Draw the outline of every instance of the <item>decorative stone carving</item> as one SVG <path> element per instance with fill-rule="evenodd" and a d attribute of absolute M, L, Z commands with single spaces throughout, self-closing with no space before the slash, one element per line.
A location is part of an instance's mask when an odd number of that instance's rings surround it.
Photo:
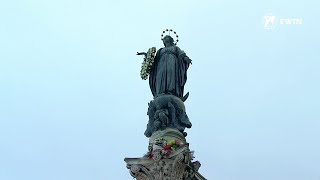
<path fill-rule="evenodd" d="M 184 102 L 179 98 L 177 96 L 171 95 L 162 95 L 157 97 L 148 104 L 149 105 L 148 112 L 149 119 L 145 133 L 145 137 L 150 137 L 155 131 L 162 130 L 168 127 L 177 129 L 178 130 L 186 136 L 187 134 L 188 133 L 184 132 L 185 128 L 191 128 L 192 125 L 186 113 Z"/>
<path fill-rule="evenodd" d="M 125 162 L 127 163 L 127 167 L 130 171 L 131 176 L 132 176 L 138 180 L 206 180 L 198 171 L 201 165 L 198 161 L 192 162 L 193 158 L 193 151 L 190 151 L 189 146 L 184 137 L 183 134 L 175 129 L 168 128 L 162 131 L 155 132 L 150 139 L 148 149 L 149 151 L 146 156 L 139 158 L 125 158 Z M 167 150 L 171 152 L 167 154 L 162 152 Z"/>

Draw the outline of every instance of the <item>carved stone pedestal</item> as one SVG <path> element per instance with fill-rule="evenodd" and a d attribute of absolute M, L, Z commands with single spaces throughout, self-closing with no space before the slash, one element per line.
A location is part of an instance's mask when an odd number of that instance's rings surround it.
<path fill-rule="evenodd" d="M 144 157 L 138 158 L 124 158 L 131 175 L 138 180 L 206 180 L 198 171 L 201 165 L 200 162 L 196 161 L 193 162 L 193 152 L 189 150 L 189 145 L 186 141 L 185 137 L 181 132 L 175 129 L 169 128 L 164 129 L 166 130 L 155 131 L 152 135 L 149 140 L 149 151 Z"/>

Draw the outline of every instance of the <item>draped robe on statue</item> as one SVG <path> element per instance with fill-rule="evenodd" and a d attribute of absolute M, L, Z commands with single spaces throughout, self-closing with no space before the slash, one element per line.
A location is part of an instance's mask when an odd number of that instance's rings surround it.
<path fill-rule="evenodd" d="M 150 88 L 154 97 L 164 94 L 169 94 L 174 95 L 181 98 L 183 97 L 184 86 L 187 80 L 187 70 L 190 64 L 184 59 L 188 58 L 184 52 L 177 46 L 170 46 L 159 49 L 155 57 L 153 66 L 152 66 L 150 74 L 149 81 Z"/>

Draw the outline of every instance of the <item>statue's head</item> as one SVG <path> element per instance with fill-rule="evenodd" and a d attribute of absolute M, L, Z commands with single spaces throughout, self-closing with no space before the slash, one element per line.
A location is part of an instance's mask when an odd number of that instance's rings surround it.
<path fill-rule="evenodd" d="M 174 40 L 171 36 L 167 35 L 162 39 L 165 47 L 172 46 L 174 46 L 175 45 Z"/>

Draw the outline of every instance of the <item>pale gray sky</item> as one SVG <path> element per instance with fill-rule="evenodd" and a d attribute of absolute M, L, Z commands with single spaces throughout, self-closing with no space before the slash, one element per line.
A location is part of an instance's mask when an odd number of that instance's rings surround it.
<path fill-rule="evenodd" d="M 197 160 L 203 164 L 199 171 L 208 179 L 227 180 L 320 180 L 320 105 L 319 18 L 319 2 L 308 0 L 291 1 L 287 0 L 269 1 L 171 1 L 167 0 L 155 1 L 58 0 L 52 1 L 22 0 L 0 2 L 0 180 L 96 180 L 131 179 L 123 158 L 128 157 L 140 157 L 147 151 L 148 139 L 143 135 L 147 122 L 147 104 L 152 98 L 147 82 L 140 79 L 139 75 L 142 59 L 134 54 L 138 51 L 144 51 L 153 46 L 162 47 L 160 36 L 163 29 L 171 28 L 178 32 L 180 39 L 179 46 L 194 61 L 188 72 L 187 90 L 191 93 L 186 103 L 187 112 L 194 126 L 188 130 L 188 140 Z M 261 23 L 263 16 L 270 12 L 278 18 L 303 18 L 303 25 L 279 25 L 272 31 L 265 30 Z"/>

